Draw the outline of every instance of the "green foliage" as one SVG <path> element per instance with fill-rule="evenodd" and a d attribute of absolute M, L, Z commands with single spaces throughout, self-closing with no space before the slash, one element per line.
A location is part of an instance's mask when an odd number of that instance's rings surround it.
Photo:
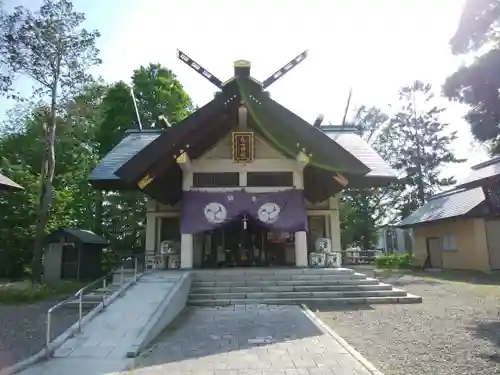
<path fill-rule="evenodd" d="M 392 167 L 403 172 L 408 185 L 400 197 L 402 201 L 401 216 L 405 217 L 424 203 L 426 199 L 445 187 L 451 186 L 456 183 L 454 177 L 442 177 L 442 173 L 447 165 L 462 162 L 466 160 L 456 158 L 451 149 L 451 144 L 457 137 L 455 132 L 447 132 L 448 124 L 441 121 L 441 116 L 445 109 L 440 107 L 436 104 L 431 85 L 416 80 L 413 84 L 403 86 L 400 90 L 400 109 L 392 116 L 388 126 L 382 131 L 381 140 L 386 146 L 393 150 L 397 150 L 397 154 L 393 157 Z"/>
<path fill-rule="evenodd" d="M 359 130 L 361 136 L 378 152 L 389 165 L 405 178 L 403 182 L 382 188 L 348 189 L 344 192 L 340 214 L 343 246 L 356 245 L 366 249 L 373 248 L 378 239 L 378 229 L 408 215 L 425 202 L 427 198 L 445 187 L 452 185 L 457 181 L 450 177 L 442 177 L 441 173 L 446 165 L 463 162 L 456 157 L 449 147 L 456 138 L 455 132 L 447 132 L 447 124 L 439 120 L 444 109 L 437 106 L 431 85 L 416 80 L 413 84 L 400 87 L 400 101 L 391 107 L 396 111 L 389 115 L 376 108 L 360 107 L 351 123 Z"/>
<path fill-rule="evenodd" d="M 54 196 L 54 182 L 56 154 L 56 128 L 60 120 L 61 104 L 66 102 L 70 97 L 81 90 L 82 86 L 94 81 L 88 71 L 91 67 L 101 62 L 98 57 L 99 51 L 95 46 L 96 40 L 100 35 L 97 31 L 89 32 L 81 27 L 85 19 L 85 14 L 74 11 L 72 2 L 68 0 L 44 0 L 38 11 L 34 12 L 23 6 L 16 7 L 12 13 L 8 14 L 3 11 L 0 15 L 0 47 L 1 65 L 7 69 L 9 81 L 17 76 L 29 77 L 36 85 L 35 94 L 42 99 L 48 98 L 49 105 L 37 107 L 36 121 L 40 122 L 44 141 L 41 157 L 40 190 L 32 262 L 32 280 L 40 283 L 42 271 L 42 249 Z M 2 91 L 6 90 L 5 86 L 11 82 L 3 80 Z"/>
<path fill-rule="evenodd" d="M 492 154 L 500 154 L 500 130 L 499 126 L 500 110 L 500 98 L 498 93 L 500 88 L 500 47 L 499 43 L 500 19 L 500 0 L 467 0 L 464 7 L 459 25 L 450 43 L 452 51 L 456 55 L 469 55 L 476 52 L 476 57 L 472 64 L 461 67 L 446 80 L 443 90 L 445 95 L 449 98 L 471 106 L 465 118 L 470 124 L 472 133 L 477 140 L 488 144 Z"/>
<path fill-rule="evenodd" d="M 109 85 L 97 81 L 88 85 L 61 108 L 57 120 L 55 150 L 57 161 L 53 185 L 53 203 L 46 228 L 46 233 L 63 226 L 95 230 L 109 240 L 115 253 L 136 253 L 144 251 L 145 221 L 145 195 L 139 192 L 96 192 L 86 180 L 97 162 L 122 139 L 127 129 L 136 128 L 136 118 L 128 86 L 121 82 Z M 3 240 L 0 246 L 0 277 L 15 279 L 23 277 L 26 266 L 32 258 L 31 248 L 35 234 L 36 213 L 40 186 L 40 163 L 43 153 L 43 144 L 40 140 L 43 136 L 43 105 L 25 104 L 8 113 L 8 119 L 0 130 L 0 169 L 27 189 L 19 193 L 0 194 L 0 212 L 13 212 L 0 225 L 0 234 Z M 177 93 L 168 100 L 173 101 L 177 97 L 186 98 L 183 102 L 180 113 L 162 113 L 172 121 L 182 118 L 190 110 L 191 102 L 187 94 Z M 143 99 L 144 108 L 179 108 L 172 104 L 168 107 L 162 103 L 150 103 Z M 140 110 L 146 118 L 154 118 L 145 110 Z M 160 93 L 158 97 L 163 99 L 168 98 L 168 94 Z M 107 270 L 113 262 L 109 261 L 104 266 Z M 152 86 L 143 79 L 141 85 Z"/>
<path fill-rule="evenodd" d="M 0 282 L 0 304 L 10 304 L 31 303 L 52 298 L 65 298 L 71 296 L 85 285 L 81 283 L 69 281 L 64 281 L 56 283 L 51 283 L 39 285 L 33 285 L 29 282 L 23 281 L 24 282 L 8 283 L 4 283 Z"/>
<path fill-rule="evenodd" d="M 374 248 L 378 241 L 378 229 L 383 225 L 390 223 L 395 219 L 399 206 L 399 195 L 402 187 L 396 184 L 389 187 L 381 188 L 347 189 L 343 194 L 340 211 L 342 235 L 342 244 L 344 248 L 351 245 L 357 245 L 365 249 Z M 390 148 L 383 137 L 384 131 L 389 123 L 389 116 L 378 108 L 362 106 L 356 110 L 355 118 L 349 123 L 356 127 L 363 139 L 381 155 L 388 163 L 392 164 L 397 160 L 398 154 L 397 150 Z"/>
<path fill-rule="evenodd" d="M 453 54 L 461 54 L 473 51 L 476 51 L 486 44 L 492 41 L 498 41 L 498 31 L 500 15 L 500 0 L 466 0 L 464 6 L 459 24 L 455 33 L 450 42 Z"/>
<path fill-rule="evenodd" d="M 172 71 L 159 64 L 150 64 L 146 67 L 142 66 L 134 71 L 132 78 L 134 89 L 134 93 L 137 100 L 142 122 L 144 127 L 150 127 L 155 125 L 159 116 L 166 116 L 170 123 L 174 124 L 179 122 L 193 111 L 193 106 L 190 98 Z"/>
<path fill-rule="evenodd" d="M 413 268 L 412 261 L 412 254 L 408 253 L 400 254 L 393 253 L 391 254 L 387 254 L 383 256 L 376 258 L 375 264 L 378 269 L 409 269 Z"/>
<path fill-rule="evenodd" d="M 22 6 L 17 6 L 11 14 L 2 13 L 0 20 L 0 55 L 9 71 L 14 76 L 21 75 L 29 77 L 39 86 L 38 94 L 54 96 L 61 95 L 65 97 L 93 79 L 88 72 L 89 68 L 102 62 L 98 57 L 99 51 L 95 46 L 96 39 L 100 36 L 98 31 L 90 32 L 80 26 L 85 20 L 85 14 L 74 11 L 72 2 L 68 0 L 45 0 L 36 12 Z"/>

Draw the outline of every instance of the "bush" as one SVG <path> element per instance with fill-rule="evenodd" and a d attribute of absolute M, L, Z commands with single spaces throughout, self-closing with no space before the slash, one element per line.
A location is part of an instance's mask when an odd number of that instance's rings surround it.
<path fill-rule="evenodd" d="M 376 258 L 375 263 L 377 268 L 382 269 L 412 269 L 412 254 L 408 253 L 400 254 L 392 253 Z"/>

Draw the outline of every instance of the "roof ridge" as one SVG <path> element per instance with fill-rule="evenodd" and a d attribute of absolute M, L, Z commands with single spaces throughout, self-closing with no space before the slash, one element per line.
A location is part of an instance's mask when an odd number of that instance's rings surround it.
<path fill-rule="evenodd" d="M 487 160 L 477 164 L 471 167 L 472 170 L 477 170 L 486 167 L 490 165 L 495 164 L 498 162 L 500 162 L 500 154 L 499 156 L 493 157 Z"/>
<path fill-rule="evenodd" d="M 461 187 L 454 187 L 454 188 L 438 193 L 428 198 L 428 201 L 441 198 L 452 195 L 469 190 L 474 190 Z"/>
<path fill-rule="evenodd" d="M 325 132 L 329 132 L 348 133 L 359 133 L 359 129 L 358 129 L 354 126 L 347 126 L 328 124 L 330 125 L 321 125 L 317 128 Z"/>
<path fill-rule="evenodd" d="M 161 133 L 166 129 L 158 128 L 149 128 L 147 129 L 129 129 L 125 130 L 125 134 L 131 134 L 150 133 Z"/>

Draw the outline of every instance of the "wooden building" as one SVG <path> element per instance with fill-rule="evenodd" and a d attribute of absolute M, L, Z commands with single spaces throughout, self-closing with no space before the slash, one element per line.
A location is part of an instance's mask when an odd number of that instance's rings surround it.
<path fill-rule="evenodd" d="M 454 188 L 434 196 L 424 205 L 415 211 L 401 222 L 399 226 L 412 229 L 414 241 L 414 262 L 423 266 L 437 268 L 471 270 L 500 270 L 500 157 L 496 157 L 473 167 L 467 177 Z"/>
<path fill-rule="evenodd" d="M 101 268 L 102 250 L 108 245 L 108 241 L 90 231 L 70 228 L 60 228 L 47 236 L 46 241 L 47 245 L 44 254 L 44 281 L 54 281 L 62 279 L 71 279 L 79 281 L 90 281 L 101 277 Z"/>
<path fill-rule="evenodd" d="M 214 98 L 182 121 L 172 126 L 164 119 L 160 121 L 161 129 L 128 131 L 122 141 L 105 157 L 92 173 L 90 180 L 95 188 L 108 190 L 141 189 L 148 198 L 145 252 L 148 259 L 159 253 L 163 241 L 179 242 L 181 268 L 217 267 L 258 265 L 265 266 L 283 265 L 308 266 L 308 252 L 312 251 L 318 238 L 330 237 L 333 250 L 340 251 L 339 199 L 343 189 L 350 187 L 385 186 L 396 180 L 396 174 L 369 145 L 351 128 L 336 126 L 320 126 L 320 120 L 310 124 L 271 98 L 266 88 L 305 58 L 303 53 L 262 83 L 250 76 L 250 62 L 240 60 L 234 64 L 234 77 L 223 83 L 180 51 L 179 58 L 219 88 Z"/>

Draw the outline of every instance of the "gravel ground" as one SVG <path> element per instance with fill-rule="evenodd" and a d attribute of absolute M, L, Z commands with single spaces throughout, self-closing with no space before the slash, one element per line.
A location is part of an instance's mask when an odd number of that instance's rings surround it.
<path fill-rule="evenodd" d="M 0 305 L 0 369 L 7 367 L 41 350 L 45 346 L 46 324 L 46 314 L 48 309 L 57 302 L 52 301 L 45 301 L 34 304 L 26 305 Z M 78 315 L 77 308 L 68 306 L 59 310 L 54 313 L 52 334 L 55 338 L 76 322 Z"/>
<path fill-rule="evenodd" d="M 423 297 L 423 303 L 412 305 L 373 305 L 369 307 L 337 309 L 327 305 L 313 305 L 309 306 L 317 315 L 386 375 L 425 375 L 430 374 L 459 375 L 500 375 L 500 276 L 471 277 L 467 274 L 447 273 L 437 274 L 402 275 L 383 278 L 384 281 Z"/>

